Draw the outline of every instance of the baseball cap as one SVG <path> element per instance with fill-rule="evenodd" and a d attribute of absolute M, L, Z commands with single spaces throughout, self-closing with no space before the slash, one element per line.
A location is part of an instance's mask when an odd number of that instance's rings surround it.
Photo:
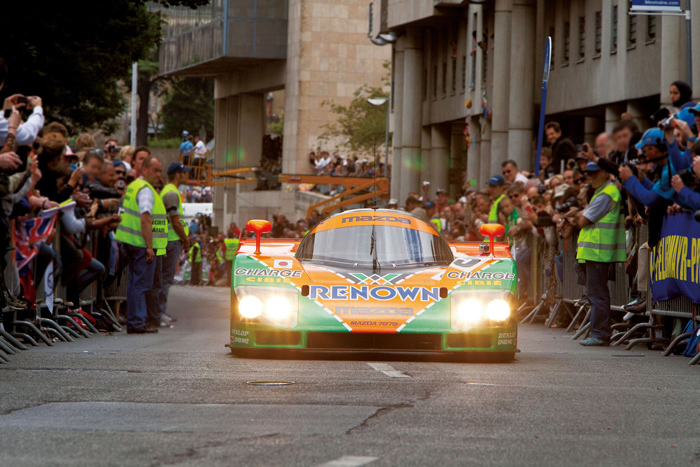
<path fill-rule="evenodd" d="M 490 178 L 488 182 L 488 185 L 493 186 L 501 186 L 505 184 L 505 178 L 500 175 L 495 175 Z"/>
<path fill-rule="evenodd" d="M 661 129 L 657 128 L 651 128 L 646 131 L 643 135 L 641 139 L 635 146 L 636 149 L 643 149 L 644 146 L 651 145 L 656 145 L 665 144 L 665 137 L 664 133 Z"/>
<path fill-rule="evenodd" d="M 398 205 L 398 200 L 396 198 L 392 198 L 388 201 L 387 205 Z"/>
<path fill-rule="evenodd" d="M 687 111 L 691 114 L 700 114 L 700 104 L 699 104 L 694 107 L 688 108 Z"/>
<path fill-rule="evenodd" d="M 695 116 L 692 112 L 697 107 L 692 107 L 690 108 L 686 108 L 682 110 L 675 115 L 675 119 L 676 118 L 683 121 L 691 128 L 695 123 Z"/>
<path fill-rule="evenodd" d="M 442 188 L 437 188 L 436 193 L 437 194 L 447 194 L 446 190 Z"/>
<path fill-rule="evenodd" d="M 426 209 L 430 209 L 435 207 L 435 203 L 431 201 L 427 201 L 429 202 L 424 203 L 423 207 Z"/>
<path fill-rule="evenodd" d="M 597 163 L 593 162 L 588 162 L 588 163 L 583 171 L 586 172 L 595 172 L 601 170 L 600 166 Z"/>
<path fill-rule="evenodd" d="M 570 188 L 568 184 L 562 184 L 560 185 L 559 185 L 555 188 L 553 198 L 555 199 L 564 196 L 566 191 Z"/>
<path fill-rule="evenodd" d="M 180 173 L 188 172 L 192 170 L 192 168 L 186 168 L 182 163 L 176 162 L 172 162 L 174 163 L 171 163 L 167 170 L 168 175 L 169 174 Z"/>

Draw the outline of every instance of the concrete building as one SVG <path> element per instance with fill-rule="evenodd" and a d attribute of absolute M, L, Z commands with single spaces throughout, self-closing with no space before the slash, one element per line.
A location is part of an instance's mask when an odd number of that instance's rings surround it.
<path fill-rule="evenodd" d="M 392 46 L 392 125 L 394 134 L 392 196 L 404 199 L 410 191 L 417 191 L 422 180 L 432 181 L 431 197 L 435 188 L 449 186 L 452 196 L 460 190 L 463 176 L 481 190 L 490 176 L 501 173 L 500 162 L 507 159 L 516 160 L 522 169 L 533 169 L 540 98 L 545 38 L 553 37 L 553 60 L 547 103 L 547 120 L 556 120 L 576 142 L 591 141 L 597 131 L 610 130 L 622 112 L 630 112 L 644 129 L 650 124 L 648 117 L 663 104 L 669 104 L 669 86 L 672 81 L 686 78 L 685 23 L 681 17 L 630 16 L 628 0 L 488 0 L 471 3 L 465 0 L 374 0 L 372 17 L 379 19 L 372 29 L 373 38 L 387 32 L 399 37 Z M 700 61 L 696 52 L 693 62 L 693 87 L 700 90 Z M 472 142 L 468 151 L 463 136 L 468 114 Z M 692 20 L 700 25 L 700 8 L 692 8 Z M 693 50 L 700 51 L 700 35 L 694 34 Z M 470 101 L 471 111 L 464 105 Z"/>
<path fill-rule="evenodd" d="M 308 152 L 318 148 L 318 137 L 323 131 L 320 126 L 334 118 L 320 103 L 325 100 L 347 105 L 355 90 L 362 85 L 380 86 L 386 71 L 383 64 L 391 59 L 391 48 L 374 46 L 367 38 L 369 10 L 366 0 L 213 0 L 209 5 L 193 10 L 183 7 L 163 9 L 164 39 L 160 52 L 160 72 L 169 76 L 215 76 L 216 121 L 215 126 L 215 167 L 220 170 L 259 165 L 265 128 L 265 94 L 271 91 L 285 90 L 283 172 L 288 173 L 309 173 Z M 298 201 L 293 190 L 270 194 L 246 193 L 255 187 L 249 184 L 215 189 L 215 224 L 222 226 L 260 216 L 268 218 L 275 212 L 284 212 L 289 216 L 294 215 Z"/>

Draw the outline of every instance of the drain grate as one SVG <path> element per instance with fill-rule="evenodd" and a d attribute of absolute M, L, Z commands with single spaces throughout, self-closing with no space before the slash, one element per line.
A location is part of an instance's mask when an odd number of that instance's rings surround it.
<path fill-rule="evenodd" d="M 249 381 L 245 384 L 257 386 L 283 386 L 295 384 L 295 382 L 285 381 Z"/>

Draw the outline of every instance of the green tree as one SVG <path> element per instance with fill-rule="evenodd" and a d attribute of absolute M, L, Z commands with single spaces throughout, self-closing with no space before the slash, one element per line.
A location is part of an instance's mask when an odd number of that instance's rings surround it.
<path fill-rule="evenodd" d="M 99 126 L 109 131 L 114 129 L 113 119 L 124 110 L 126 103 L 119 83 L 129 79 L 132 62 L 147 58 L 161 41 L 161 21 L 160 16 L 147 10 L 147 0 L 112 0 L 99 2 L 84 0 L 64 0 L 37 4 L 29 2 L 3 2 L 3 36 L 6 40 L 0 41 L 0 55 L 8 64 L 10 75 L 3 91 L 3 97 L 12 94 L 37 95 L 43 98 L 45 111 L 49 120 L 60 120 L 75 130 Z M 193 7 L 208 4 L 210 0 L 155 0 L 165 7 L 179 5 Z"/>
<path fill-rule="evenodd" d="M 214 127 L 214 78 L 181 78 L 173 81 L 171 90 L 161 111 L 161 117 L 164 125 L 163 132 L 163 137 L 177 137 L 185 130 L 198 135 L 201 128 L 205 129 L 207 135 L 213 135 Z"/>
<path fill-rule="evenodd" d="M 352 101 L 346 106 L 337 104 L 332 101 L 323 101 L 322 106 L 328 108 L 332 113 L 337 115 L 337 121 L 322 125 L 323 132 L 319 138 L 322 141 L 328 141 L 332 139 L 340 139 L 342 147 L 355 151 L 371 154 L 376 162 L 379 149 L 385 143 L 386 121 L 386 105 L 376 106 L 369 103 L 368 99 L 372 98 L 389 97 L 388 93 L 382 88 L 363 85 L 354 92 Z"/>

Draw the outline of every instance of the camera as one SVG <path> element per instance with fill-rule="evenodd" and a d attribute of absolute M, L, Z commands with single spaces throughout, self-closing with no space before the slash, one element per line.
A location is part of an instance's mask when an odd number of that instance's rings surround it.
<path fill-rule="evenodd" d="M 429 186 L 432 184 L 428 181 L 423 181 L 423 182 L 422 186 L 424 187 Z"/>
<path fill-rule="evenodd" d="M 552 216 L 548 213 L 543 210 L 537 212 L 537 218 L 535 222 L 535 227 L 552 227 L 556 225 L 553 221 Z"/>
<path fill-rule="evenodd" d="M 677 116 L 675 114 L 659 121 L 657 125 L 659 129 L 666 130 L 671 128 L 675 128 L 675 124 L 674 120 Z"/>
<path fill-rule="evenodd" d="M 562 204 L 555 208 L 558 213 L 564 213 L 568 211 L 573 207 L 579 207 L 579 203 L 577 198 L 575 197 L 571 197 L 568 199 Z"/>
<path fill-rule="evenodd" d="M 683 182 L 687 186 L 693 186 L 698 184 L 698 178 L 692 170 L 692 168 L 688 168 L 681 170 L 677 173 Z"/>
<path fill-rule="evenodd" d="M 111 145 L 108 145 L 107 150 L 106 152 L 113 153 L 117 153 L 121 151 L 121 147 L 118 146 L 113 144 L 109 144 Z"/>

